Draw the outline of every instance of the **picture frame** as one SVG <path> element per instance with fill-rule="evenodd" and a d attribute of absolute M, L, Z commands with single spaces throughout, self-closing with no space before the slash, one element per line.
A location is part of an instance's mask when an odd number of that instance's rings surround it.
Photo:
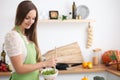
<path fill-rule="evenodd" d="M 58 19 L 59 13 L 58 11 L 49 11 L 49 18 L 52 19 Z"/>

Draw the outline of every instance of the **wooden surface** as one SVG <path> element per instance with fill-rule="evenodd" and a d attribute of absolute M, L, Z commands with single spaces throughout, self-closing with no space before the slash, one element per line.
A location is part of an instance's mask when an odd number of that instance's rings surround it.
<path fill-rule="evenodd" d="M 0 72 L 0 76 L 10 76 L 11 74 L 11 72 Z"/>
<path fill-rule="evenodd" d="M 107 71 L 112 73 L 118 76 L 120 76 L 120 70 L 117 70 L 116 66 L 118 65 L 113 65 L 115 66 L 111 66 L 107 67 Z"/>
<path fill-rule="evenodd" d="M 76 42 L 63 46 L 59 47 L 53 50 L 48 51 L 45 55 L 42 55 L 46 57 L 46 59 L 52 58 L 53 57 L 57 57 L 58 63 L 82 63 L 83 61 L 83 57 L 81 53 L 80 48 L 77 42 Z"/>
<path fill-rule="evenodd" d="M 92 72 L 97 72 L 106 71 L 106 67 L 103 65 L 93 66 L 93 68 L 92 69 L 88 69 L 87 67 L 87 69 L 82 67 L 81 65 L 79 66 L 69 68 L 66 70 L 59 71 L 60 74 L 68 74 L 79 73 Z"/>
<path fill-rule="evenodd" d="M 118 71 L 114 68 L 111 66 L 107 67 L 103 65 L 92 66 L 94 67 L 91 69 L 86 69 L 82 68 L 81 64 L 80 66 L 73 67 L 69 68 L 66 70 L 59 71 L 59 74 L 68 74 L 81 73 L 95 72 L 97 72 L 106 71 L 111 73 L 120 77 L 120 71 Z M 9 72 L 0 72 L 0 76 L 9 76 L 12 74 Z"/>

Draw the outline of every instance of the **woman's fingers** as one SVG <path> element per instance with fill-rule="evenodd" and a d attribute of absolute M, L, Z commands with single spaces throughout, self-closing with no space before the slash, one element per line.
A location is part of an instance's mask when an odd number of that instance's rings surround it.
<path fill-rule="evenodd" d="M 55 67 L 57 63 L 57 59 L 56 58 L 52 58 L 50 59 L 45 61 L 46 68 L 47 67 Z"/>

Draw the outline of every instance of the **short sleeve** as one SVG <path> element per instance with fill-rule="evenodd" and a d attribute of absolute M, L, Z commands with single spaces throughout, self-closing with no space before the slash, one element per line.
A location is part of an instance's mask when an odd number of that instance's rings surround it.
<path fill-rule="evenodd" d="M 5 47 L 5 49 L 9 57 L 15 56 L 19 55 L 23 53 L 22 50 L 23 52 L 22 48 L 23 44 L 22 46 L 23 42 L 19 34 L 15 31 L 10 31 L 10 32 L 6 34 L 5 39 L 5 43 L 4 41 Z"/>

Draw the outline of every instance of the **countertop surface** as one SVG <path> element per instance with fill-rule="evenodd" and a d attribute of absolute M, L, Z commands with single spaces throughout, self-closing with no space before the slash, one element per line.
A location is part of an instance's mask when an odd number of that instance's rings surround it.
<path fill-rule="evenodd" d="M 120 77 L 120 71 L 118 71 L 115 67 L 111 66 L 106 66 L 102 64 L 96 66 L 95 67 L 94 65 L 92 69 L 85 69 L 81 67 L 83 66 L 79 66 L 68 68 L 67 70 L 59 71 L 60 74 L 70 74 L 79 73 L 92 72 L 97 72 L 106 71 L 116 75 Z"/>
<path fill-rule="evenodd" d="M 116 75 L 120 77 L 120 71 L 119 71 L 115 68 L 111 66 L 107 67 L 103 65 L 99 64 L 101 65 L 93 66 L 93 68 L 91 69 L 86 69 L 82 68 L 81 64 L 80 66 L 79 66 L 68 68 L 66 69 L 68 70 L 61 70 L 60 69 L 59 74 L 70 74 L 79 73 L 92 72 L 97 72 L 106 71 Z M 0 76 L 10 76 L 11 74 L 11 72 L 0 72 Z"/>

